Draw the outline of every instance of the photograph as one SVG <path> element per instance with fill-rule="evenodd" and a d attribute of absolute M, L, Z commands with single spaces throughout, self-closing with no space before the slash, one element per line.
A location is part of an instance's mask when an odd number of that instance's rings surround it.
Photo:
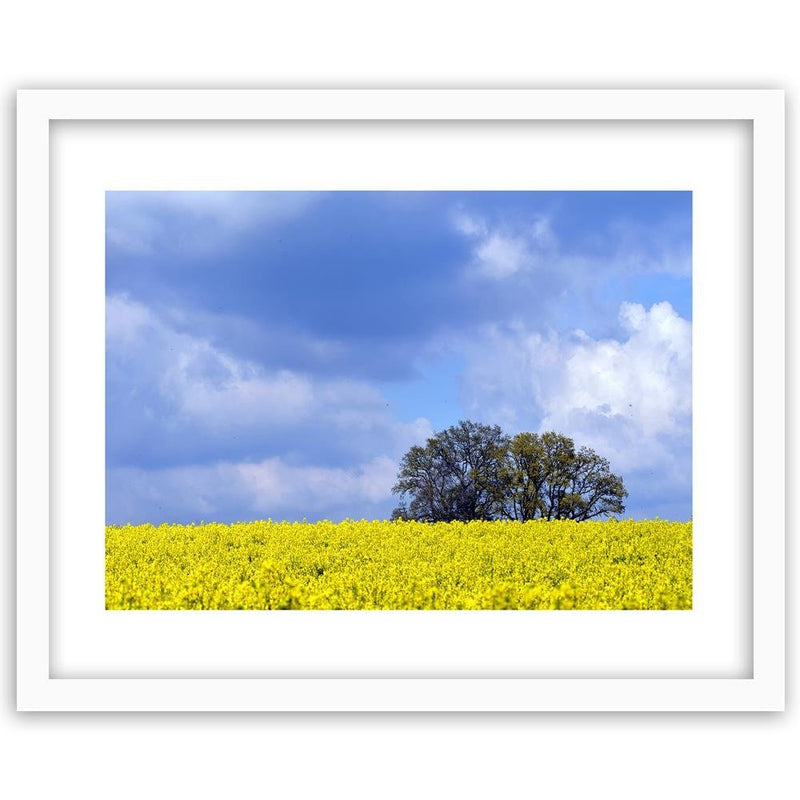
<path fill-rule="evenodd" d="M 692 191 L 208 191 L 107 191 L 105 195 L 105 608 L 109 610 L 692 610 Z"/>

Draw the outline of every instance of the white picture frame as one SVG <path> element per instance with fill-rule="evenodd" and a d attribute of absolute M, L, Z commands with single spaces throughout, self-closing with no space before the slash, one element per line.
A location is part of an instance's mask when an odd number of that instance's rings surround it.
<path fill-rule="evenodd" d="M 785 368 L 784 271 L 784 94 L 777 90 L 26 90 L 18 92 L 18 249 L 17 704 L 26 711 L 772 711 L 784 709 Z M 112 670 L 100 656 L 81 672 L 55 665 L 56 655 L 76 630 L 90 642 L 89 660 L 111 642 L 96 629 L 62 625 L 72 590 L 61 578 L 61 563 L 74 561 L 82 548 L 70 548 L 54 535 L 62 509 L 72 504 L 73 523 L 82 509 L 76 500 L 54 500 L 51 490 L 65 471 L 79 472 L 95 492 L 102 491 L 102 469 L 75 470 L 79 452 L 63 452 L 59 437 L 64 427 L 84 424 L 87 414 L 54 392 L 64 368 L 57 358 L 62 324 L 79 326 L 84 299 L 78 278 L 58 272 L 63 233 L 53 234 L 60 187 L 55 133 L 62 122 L 238 123 L 245 121 L 322 123 L 336 120 L 354 123 L 437 123 L 445 120 L 454 128 L 481 120 L 499 127 L 517 122 L 587 125 L 598 122 L 672 124 L 736 123 L 747 126 L 749 144 L 741 170 L 752 178 L 747 199 L 752 205 L 752 304 L 728 309 L 729 321 L 752 313 L 752 399 L 740 379 L 740 403 L 753 430 L 730 429 L 742 467 L 752 467 L 751 520 L 739 521 L 749 532 L 745 569 L 738 577 L 745 602 L 738 620 L 744 670 L 687 669 L 672 676 L 626 668 L 623 657 L 616 673 L 578 674 L 569 667 L 546 674 L 480 674 L 479 665 L 468 673 L 371 671 L 369 664 L 351 673 L 311 674 L 301 669 L 265 676 L 217 674 L 217 662 L 198 658 L 191 673 L 175 668 L 132 676 Z M 158 646 L 159 612 L 104 612 L 100 595 L 95 613 L 113 628 L 124 613 L 135 613 L 143 648 Z M 89 204 L 103 203 L 97 188 L 196 188 L 126 182 L 108 185 L 100 171 Z M 728 297 L 708 272 L 704 297 L 723 305 Z M 309 612 L 288 612 L 285 636 L 297 635 Z M 102 573 L 102 548 L 89 547 L 83 569 Z M 85 248 L 87 261 L 102 259 L 102 241 L 87 240 L 69 247 Z M 591 627 L 593 612 L 557 612 L 561 627 L 571 618 Z M 427 625 L 426 618 L 401 612 L 407 635 Z M 470 188 L 485 188 L 489 166 L 477 171 Z M 102 386 L 102 373 L 86 373 L 89 391 Z M 489 638 L 497 617 L 482 616 L 481 628 Z M 694 366 L 713 365 L 721 354 L 706 353 Z M 696 474 L 702 476 L 707 450 L 695 455 Z M 695 527 L 695 537 L 716 533 L 709 516 L 703 530 Z M 233 625 L 223 612 L 188 612 L 217 615 L 219 627 Z M 53 308 L 78 312 L 54 323 Z M 515 624 L 525 625 L 527 612 L 485 612 L 516 615 Z M 225 179 L 226 164 L 217 162 L 217 182 Z M 721 560 L 725 561 L 725 540 L 716 532 Z M 527 184 L 510 186 L 501 183 L 490 188 L 545 188 Z M 231 174 L 232 188 L 248 188 L 241 181 Z M 315 616 L 321 631 L 331 617 Z M 703 615 L 700 606 L 690 612 L 653 612 Z M 709 345 L 694 339 L 698 354 Z M 747 362 L 748 352 L 736 352 L 735 357 Z M 103 445 L 95 436 L 86 449 Z M 613 180 L 614 163 L 604 165 Z M 102 358 L 103 341 L 94 342 Z M 92 542 L 103 541 L 96 530 Z"/>

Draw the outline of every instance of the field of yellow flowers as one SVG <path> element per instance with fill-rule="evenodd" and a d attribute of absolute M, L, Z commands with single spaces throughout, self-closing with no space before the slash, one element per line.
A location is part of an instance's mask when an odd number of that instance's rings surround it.
<path fill-rule="evenodd" d="M 496 521 L 425 523 L 405 521 L 362 521 L 295 523 L 268 521 L 230 524 L 110 526 L 106 529 L 106 608 L 111 609 L 684 609 L 692 605 L 692 524 L 657 521 L 585 522 L 539 520 L 525 523 Z"/>

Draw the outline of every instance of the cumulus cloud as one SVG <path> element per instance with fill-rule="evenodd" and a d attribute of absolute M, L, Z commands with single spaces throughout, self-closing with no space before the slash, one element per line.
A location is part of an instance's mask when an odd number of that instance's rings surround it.
<path fill-rule="evenodd" d="M 469 237 L 485 237 L 488 232 L 487 224 L 481 217 L 469 214 L 459 208 L 453 213 L 452 218 L 453 224 L 457 231 Z"/>
<path fill-rule="evenodd" d="M 265 514 L 276 508 L 306 508 L 312 513 L 331 507 L 350 504 L 358 508 L 364 501 L 375 504 L 387 499 L 396 480 L 398 462 L 382 455 L 353 468 L 294 467 L 284 464 L 278 457 L 255 464 L 243 464 L 236 467 L 238 476 L 245 486 L 252 499 L 252 506 Z"/>
<path fill-rule="evenodd" d="M 381 393 L 369 384 L 354 380 L 328 380 L 287 370 L 269 370 L 256 363 L 238 359 L 203 338 L 178 331 L 152 310 L 121 295 L 107 298 L 107 452 L 113 487 L 125 477 L 139 493 L 161 492 L 160 486 L 196 493 L 212 508 L 223 507 L 232 491 L 245 499 L 247 508 L 261 508 L 247 493 L 258 487 L 259 495 L 286 506 L 296 487 L 305 483 L 316 499 L 305 496 L 309 508 L 320 509 L 337 497 L 363 496 L 368 502 L 388 501 L 387 474 L 396 475 L 395 462 L 409 446 L 432 435 L 431 423 L 421 417 L 406 423 L 394 417 Z M 111 491 L 110 500 L 121 509 L 128 506 L 119 491 Z M 108 519 L 117 519 L 119 513 L 111 509 Z M 192 481 L 206 490 L 192 489 Z M 226 488 L 213 488 L 223 480 Z"/>
<path fill-rule="evenodd" d="M 112 511 L 109 520 L 114 523 L 153 521 L 185 522 L 206 520 L 301 519 L 340 519 L 356 516 L 386 518 L 393 502 L 391 489 L 396 479 L 398 462 L 383 455 L 350 467 L 294 466 L 277 457 L 253 463 L 224 462 L 146 470 L 135 467 L 110 468 L 107 473 L 107 504 Z"/>
<path fill-rule="evenodd" d="M 554 245 L 554 237 L 548 216 L 538 215 L 522 224 L 513 226 L 492 226 L 482 217 L 459 210 L 453 214 L 453 225 L 457 231 L 472 240 L 473 271 L 480 276 L 500 280 L 524 271 L 535 268 L 542 253 Z"/>
<path fill-rule="evenodd" d="M 546 413 L 544 424 L 562 424 L 565 415 L 575 410 L 588 411 L 607 417 L 620 416 L 635 420 L 642 434 L 648 438 L 676 430 L 691 411 L 691 325 L 674 311 L 668 302 L 654 304 L 648 312 L 641 304 L 622 303 L 619 318 L 626 339 L 595 341 L 579 332 L 573 341 L 561 348 L 560 357 L 563 361 L 556 380 L 546 383 L 540 390 Z"/>
<path fill-rule="evenodd" d="M 623 303 L 619 309 L 620 339 L 594 339 L 579 330 L 564 334 L 531 332 L 522 325 L 489 326 L 467 346 L 469 357 L 461 389 L 471 416 L 500 422 L 510 430 L 556 430 L 572 436 L 577 443 L 591 446 L 610 459 L 613 467 L 636 482 L 645 474 L 687 495 L 691 486 L 691 323 L 679 316 L 667 301 L 645 309 L 641 304 Z"/>
<path fill-rule="evenodd" d="M 126 371 L 116 370 L 113 374 L 119 382 L 135 383 L 138 388 L 147 388 L 186 419 L 194 419 L 211 428 L 248 426 L 257 418 L 267 418 L 284 423 L 308 413 L 313 401 L 311 382 L 286 370 L 266 373 L 254 363 L 234 358 L 202 338 L 176 331 L 145 306 L 118 295 L 107 299 L 107 347 L 112 367 L 126 365 Z"/>
<path fill-rule="evenodd" d="M 482 307 L 497 305 L 511 316 L 524 316 L 531 313 L 531 300 L 535 298 L 537 316 L 540 322 L 562 324 L 565 318 L 578 320 L 576 324 L 608 334 L 607 323 L 622 298 L 642 293 L 642 287 L 658 288 L 673 297 L 674 281 L 691 279 L 692 264 L 691 216 L 685 212 L 651 219 L 630 214 L 609 216 L 600 224 L 587 225 L 580 215 L 570 215 L 556 205 L 528 216 L 517 213 L 496 220 L 459 207 L 451 213 L 451 225 L 469 245 L 469 258 L 462 266 L 463 283 L 480 295 Z"/>

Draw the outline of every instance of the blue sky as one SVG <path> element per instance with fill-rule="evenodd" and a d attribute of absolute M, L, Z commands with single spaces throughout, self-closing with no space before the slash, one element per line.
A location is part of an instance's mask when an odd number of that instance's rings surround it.
<path fill-rule="evenodd" d="M 107 523 L 215 520 L 385 518 L 397 502 L 391 494 L 399 460 L 409 447 L 461 419 L 500 424 L 507 432 L 557 430 L 607 456 L 628 487 L 627 517 L 691 518 L 691 192 L 108 192 L 106 197 L 107 407 Z"/>

